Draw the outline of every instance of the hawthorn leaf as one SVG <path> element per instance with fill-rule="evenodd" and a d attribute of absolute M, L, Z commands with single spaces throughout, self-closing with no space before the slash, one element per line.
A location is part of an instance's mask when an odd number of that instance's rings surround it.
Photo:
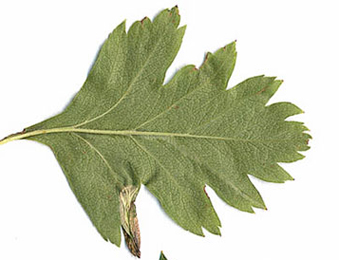
<path fill-rule="evenodd" d="M 140 235 L 134 203 L 141 185 L 145 186 L 159 201 L 165 212 L 181 227 L 195 234 L 203 236 L 203 228 L 214 234 L 220 235 L 220 221 L 205 190 L 206 185 L 211 187 L 221 199 L 231 206 L 246 212 L 253 212 L 253 208 L 266 209 L 263 199 L 252 183 L 248 175 L 270 182 L 282 183 L 293 178 L 277 163 L 282 162 L 293 162 L 305 157 L 298 152 L 309 150 L 307 128 L 300 122 L 285 120 L 289 117 L 303 112 L 300 108 L 288 102 L 282 102 L 266 105 L 283 82 L 272 77 L 258 76 L 250 78 L 231 88 L 227 86 L 236 61 L 235 41 L 212 53 L 208 53 L 199 69 L 192 65 L 183 67 L 164 85 L 165 74 L 178 52 L 186 27 L 179 27 L 180 18 L 177 7 L 158 14 L 152 21 L 148 18 L 135 22 L 126 33 L 124 21 L 115 29 L 104 43 L 82 88 L 62 113 L 4 139 L 0 143 L 21 139 L 33 140 L 51 147 L 76 197 L 103 238 L 119 246 L 121 242 L 121 226 L 124 233 L 127 244 L 133 254 L 140 257 Z"/>

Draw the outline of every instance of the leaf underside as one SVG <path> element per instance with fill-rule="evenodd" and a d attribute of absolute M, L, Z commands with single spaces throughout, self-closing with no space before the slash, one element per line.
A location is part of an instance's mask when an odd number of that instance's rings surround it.
<path fill-rule="evenodd" d="M 248 174 L 266 181 L 279 183 L 293 179 L 277 162 L 294 162 L 304 157 L 298 152 L 307 150 L 310 136 L 306 133 L 307 129 L 302 123 L 284 119 L 303 112 L 293 104 L 284 102 L 265 105 L 282 82 L 272 77 L 257 76 L 246 80 L 232 88 L 225 90 L 236 61 L 235 42 L 207 55 L 199 70 L 191 64 L 179 70 L 167 84 L 163 85 L 165 74 L 180 48 L 185 27 L 178 28 L 180 18 L 177 7 L 171 10 L 164 10 L 151 21 L 147 18 L 134 23 L 126 34 L 125 23 L 120 24 L 109 36 L 102 47 L 83 87 L 64 111 L 58 115 L 26 129 L 27 139 L 35 140 L 51 147 L 76 197 L 103 238 L 117 245 L 121 242 L 119 203 L 119 194 L 124 187 L 143 184 L 156 197 L 167 214 L 184 229 L 203 236 L 203 228 L 214 234 L 220 234 L 220 221 L 205 191 L 206 184 L 212 188 L 220 198 L 228 204 L 242 211 L 253 212 L 253 208 L 266 208 L 262 198 L 250 180 Z"/>

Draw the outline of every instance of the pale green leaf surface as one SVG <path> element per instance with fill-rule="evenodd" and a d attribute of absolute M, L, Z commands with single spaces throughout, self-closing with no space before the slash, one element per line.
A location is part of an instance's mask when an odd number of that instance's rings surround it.
<path fill-rule="evenodd" d="M 128 185 L 144 185 L 158 199 L 166 213 L 183 228 L 199 235 L 203 235 L 202 227 L 214 234 L 219 234 L 220 221 L 204 189 L 207 184 L 228 204 L 243 211 L 253 212 L 253 207 L 265 209 L 265 205 L 259 193 L 250 180 L 248 174 L 263 180 L 273 182 L 282 182 L 293 179 L 277 162 L 294 162 L 304 157 L 298 152 L 307 150 L 309 135 L 304 132 L 308 130 L 301 122 L 285 121 L 288 117 L 301 113 L 300 109 L 291 103 L 283 102 L 266 106 L 267 102 L 283 82 L 271 77 L 258 76 L 246 80 L 226 90 L 236 60 L 235 41 L 213 53 L 208 53 L 202 66 L 198 69 L 191 64 L 180 69 L 167 84 L 163 86 L 165 74 L 179 50 L 185 27 L 178 28 L 180 18 L 176 7 L 162 12 L 151 22 L 148 18 L 134 23 L 126 34 L 124 22 L 116 28 L 103 45 L 84 85 L 65 111 L 54 117 L 26 129 L 23 137 L 43 143 L 51 147 L 75 195 L 102 236 L 115 244 L 120 245 L 119 192 Z"/>

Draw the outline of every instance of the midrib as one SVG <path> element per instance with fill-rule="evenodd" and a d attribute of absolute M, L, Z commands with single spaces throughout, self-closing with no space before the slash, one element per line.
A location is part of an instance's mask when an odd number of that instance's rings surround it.
<path fill-rule="evenodd" d="M 200 135 L 181 133 L 159 132 L 140 131 L 128 130 L 109 130 L 91 129 L 87 129 L 67 127 L 63 127 L 61 128 L 56 128 L 40 130 L 37 130 L 29 132 L 24 132 L 9 136 L 1 141 L 0 139 L 0 144 L 2 144 L 15 140 L 23 139 L 35 136 L 48 134 L 59 133 L 79 133 L 101 135 L 105 135 L 128 136 L 134 136 L 157 137 L 181 137 L 185 138 L 206 139 L 211 139 L 225 141 L 231 141 L 254 142 L 281 141 L 284 140 L 265 139 L 267 140 L 254 140 L 238 138 L 230 137 L 208 136 L 204 135 Z"/>

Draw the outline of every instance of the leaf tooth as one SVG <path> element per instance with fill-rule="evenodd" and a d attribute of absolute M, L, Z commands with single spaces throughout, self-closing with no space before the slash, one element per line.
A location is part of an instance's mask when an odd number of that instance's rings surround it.
<path fill-rule="evenodd" d="M 151 20 L 146 16 L 141 20 L 140 21 L 141 25 L 142 24 L 146 21 L 146 22 Z"/>
<path fill-rule="evenodd" d="M 206 52 L 203 63 L 199 67 L 203 76 L 208 79 L 207 81 L 210 86 L 223 90 L 227 87 L 228 82 L 233 72 L 236 60 L 237 54 L 235 46 L 237 45 L 233 42 L 219 49 L 212 54 L 211 52 Z"/>
<path fill-rule="evenodd" d="M 164 26 L 169 24 L 173 24 L 177 28 L 180 22 L 180 18 L 179 11 L 178 7 L 174 7 L 171 9 L 166 9 L 162 11 L 154 18 L 153 23 L 156 25 Z"/>
<path fill-rule="evenodd" d="M 119 33 L 117 32 L 122 32 L 126 33 L 126 19 L 124 20 L 115 28 L 111 34 L 114 34 L 114 32 Z"/>
<path fill-rule="evenodd" d="M 276 92 L 280 86 L 283 82 L 282 80 L 276 80 L 276 77 L 264 77 L 267 79 L 272 81 L 266 85 L 264 85 L 262 89 L 255 94 L 262 96 L 265 104 L 269 101 L 269 100 Z"/>
<path fill-rule="evenodd" d="M 229 205 L 242 211 L 250 213 L 254 213 L 254 211 L 252 207 L 253 205 L 252 206 L 253 202 L 237 193 L 234 193 L 234 191 L 232 191 L 232 188 L 224 191 L 213 184 L 209 184 L 209 185 L 216 193 L 219 197 Z"/>
<path fill-rule="evenodd" d="M 291 116 L 295 115 L 300 114 L 303 112 L 300 108 L 293 104 L 289 102 L 276 102 L 278 103 L 274 103 L 266 107 L 266 109 L 270 115 L 271 114 L 275 119 L 279 119 L 283 120 Z"/>
<path fill-rule="evenodd" d="M 178 7 L 177 5 L 173 7 L 170 11 L 169 16 L 172 17 L 172 23 L 177 27 L 179 25 L 180 21 L 180 16 Z"/>
<path fill-rule="evenodd" d="M 202 213 L 206 214 L 204 218 L 201 217 L 200 219 L 202 220 L 201 223 L 202 227 L 204 228 L 211 233 L 217 235 L 221 235 L 220 229 L 221 225 L 220 219 L 219 218 L 214 208 L 206 190 L 206 185 L 204 185 L 203 190 L 206 199 L 207 207 L 206 209 L 201 209 Z"/>
<path fill-rule="evenodd" d="M 276 163 L 270 164 L 271 163 L 266 164 L 258 162 L 255 162 L 252 167 L 255 169 L 261 169 L 259 170 L 250 172 L 250 175 L 254 176 L 254 177 L 264 181 L 276 183 L 284 183 L 285 181 L 294 180 L 294 178 L 289 174 L 280 166 Z"/>

